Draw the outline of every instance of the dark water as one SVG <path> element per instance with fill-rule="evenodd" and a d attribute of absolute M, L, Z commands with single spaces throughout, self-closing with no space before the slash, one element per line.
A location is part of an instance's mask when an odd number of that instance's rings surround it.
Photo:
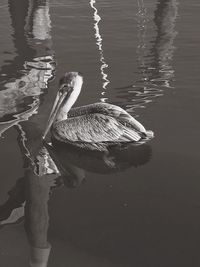
<path fill-rule="evenodd" d="M 188 1 L 182 0 L 121 1 L 87 0 L 80 1 L 54 0 L 47 1 L 43 0 L 2 0 L 0 4 L 0 32 L 1 36 L 0 59 L 0 159 L 1 163 L 0 198 L 0 265 L 6 267 L 14 266 L 27 267 L 30 259 L 29 251 L 36 247 L 43 257 L 49 241 L 51 248 L 48 266 L 67 267 L 92 266 L 155 267 L 200 266 L 199 247 L 200 239 L 199 226 L 200 222 L 199 117 L 200 108 L 199 75 L 199 3 L 195 0 Z M 58 155 L 44 149 L 37 155 L 35 154 L 57 90 L 58 81 L 64 71 L 78 70 L 84 73 L 84 85 L 76 106 L 99 101 L 118 104 L 135 116 L 148 128 L 155 132 L 155 139 L 140 148 L 133 148 L 123 153 L 113 152 L 112 158 L 105 159 L 98 155 L 80 154 L 70 150 L 63 154 Z M 63 158 L 67 163 L 67 172 L 63 174 L 59 165 Z"/>

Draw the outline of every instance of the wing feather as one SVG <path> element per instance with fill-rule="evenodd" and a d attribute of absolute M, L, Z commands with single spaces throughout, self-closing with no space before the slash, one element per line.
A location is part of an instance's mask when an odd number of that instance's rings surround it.
<path fill-rule="evenodd" d="M 90 143 L 117 142 L 121 142 L 138 141 L 141 139 L 141 135 L 136 131 L 132 129 L 127 127 L 113 117 L 98 113 L 93 114 L 86 114 L 76 117 L 72 117 L 60 122 L 55 124 L 53 128 L 53 136 L 58 140 L 66 142 L 83 142 Z"/>
<path fill-rule="evenodd" d="M 105 103 L 99 102 L 101 103 L 96 103 L 88 105 L 75 108 L 71 109 L 69 113 L 69 117 L 73 117 L 80 116 L 86 114 L 92 114 L 97 113 L 106 115 L 114 118 L 119 122 L 124 125 L 129 125 L 129 127 L 145 134 L 146 134 L 146 130 L 144 126 L 123 109 L 120 107 L 109 103 Z"/>

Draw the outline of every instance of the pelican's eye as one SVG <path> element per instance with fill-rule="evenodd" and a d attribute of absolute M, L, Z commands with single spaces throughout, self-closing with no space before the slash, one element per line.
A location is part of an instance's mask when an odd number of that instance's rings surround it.
<path fill-rule="evenodd" d="M 59 93 L 60 95 L 64 94 L 67 90 L 67 86 L 68 88 L 67 84 L 63 83 L 60 87 Z"/>
<path fill-rule="evenodd" d="M 60 90 L 60 96 L 64 94 L 68 96 L 69 97 L 73 91 L 73 85 L 65 84 L 64 83 Z"/>
<path fill-rule="evenodd" d="M 73 90 L 73 86 L 68 86 L 67 93 L 68 97 L 72 92 Z"/>

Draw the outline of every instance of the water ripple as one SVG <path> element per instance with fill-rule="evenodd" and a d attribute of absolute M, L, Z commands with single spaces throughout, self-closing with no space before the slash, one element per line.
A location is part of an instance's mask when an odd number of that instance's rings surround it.
<path fill-rule="evenodd" d="M 47 89 L 47 85 L 49 80 L 53 77 L 53 72 L 55 67 L 53 63 L 53 59 L 49 56 L 44 57 L 36 58 L 31 62 L 25 62 L 24 66 L 23 75 L 19 78 L 15 79 L 11 79 L 5 82 L 1 82 L 0 101 L 0 133 L 4 132 L 8 126 L 12 126 L 17 124 L 21 121 L 27 120 L 34 114 L 36 114 L 41 101 L 40 96 L 44 93 L 44 89 Z"/>
<path fill-rule="evenodd" d="M 176 19 L 178 14 L 178 1 L 176 0 L 163 1 L 158 0 L 153 19 L 148 16 L 148 11 L 144 4 L 143 0 L 138 0 L 138 9 L 136 17 L 138 32 L 137 36 L 138 42 L 136 54 L 137 53 L 138 70 L 137 74 L 138 78 L 133 84 L 120 88 L 116 88 L 118 91 L 118 97 L 122 98 L 121 92 L 127 88 L 126 92 L 122 92 L 124 98 L 128 101 L 126 107 L 129 112 L 133 111 L 137 108 L 145 108 L 147 104 L 152 102 L 156 98 L 162 96 L 166 90 L 174 88 L 173 83 L 175 76 L 175 72 L 172 63 L 175 46 L 173 45 L 177 32 L 175 28 Z M 149 38 L 149 31 L 147 39 L 147 32 L 149 24 L 154 24 L 155 36 Z"/>

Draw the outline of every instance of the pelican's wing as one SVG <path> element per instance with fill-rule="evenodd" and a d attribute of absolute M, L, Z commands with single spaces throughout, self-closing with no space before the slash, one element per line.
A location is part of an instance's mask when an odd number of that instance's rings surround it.
<path fill-rule="evenodd" d="M 114 118 L 113 117 L 98 113 L 93 114 L 87 114 L 71 118 L 69 118 L 66 120 L 55 124 L 53 130 L 53 134 L 56 139 L 61 141 L 68 142 L 83 142 L 91 143 L 114 142 L 121 142 L 138 141 L 141 139 L 141 135 L 136 131 L 124 125 Z"/>
<path fill-rule="evenodd" d="M 126 125 L 135 130 L 145 134 L 146 130 L 144 126 L 123 109 L 120 107 L 109 103 L 105 103 L 99 102 L 101 103 L 96 103 L 84 106 L 71 109 L 69 113 L 69 117 L 74 117 L 82 115 L 91 114 L 97 113 L 106 115 L 114 118 L 119 122 L 124 125 Z"/>

